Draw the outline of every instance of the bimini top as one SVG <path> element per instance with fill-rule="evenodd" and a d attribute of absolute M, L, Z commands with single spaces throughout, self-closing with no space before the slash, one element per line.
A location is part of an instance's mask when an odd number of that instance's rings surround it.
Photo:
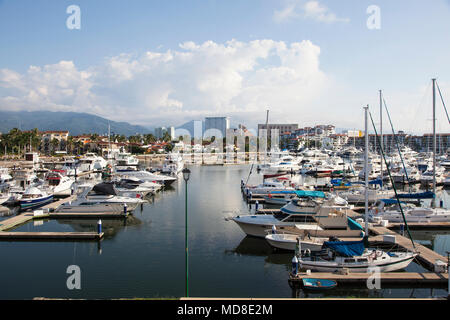
<path fill-rule="evenodd" d="M 328 241 L 324 242 L 322 247 L 325 248 L 329 248 L 343 256 L 349 257 L 356 256 L 361 256 L 363 253 L 365 249 L 365 243 L 364 238 L 363 240 L 357 241 Z"/>
<path fill-rule="evenodd" d="M 398 203 L 397 199 L 378 199 L 382 202 L 383 202 L 388 205 L 397 204 L 398 204 Z M 401 201 L 401 202 L 399 203 L 404 204 L 406 203 Z"/>
<path fill-rule="evenodd" d="M 281 190 L 279 191 L 273 191 L 269 193 L 272 194 L 295 194 L 299 197 L 308 197 L 325 198 L 325 193 L 321 191 L 293 190 Z"/>
<path fill-rule="evenodd" d="M 435 194 L 431 191 L 425 191 L 427 192 L 418 193 L 400 194 L 398 194 L 398 198 L 411 199 L 431 199 L 435 198 Z"/>
<path fill-rule="evenodd" d="M 97 194 L 108 195 L 117 195 L 116 188 L 115 190 L 114 184 L 110 183 L 99 183 L 93 187 L 92 191 Z"/>

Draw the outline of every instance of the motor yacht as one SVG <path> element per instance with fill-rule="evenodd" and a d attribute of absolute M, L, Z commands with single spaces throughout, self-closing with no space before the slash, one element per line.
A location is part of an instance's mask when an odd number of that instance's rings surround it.
<path fill-rule="evenodd" d="M 50 194 L 43 190 L 41 190 L 36 187 L 30 187 L 25 190 L 19 201 L 19 204 L 22 210 L 33 209 L 40 207 L 52 202 L 53 198 L 53 194 Z"/>
<path fill-rule="evenodd" d="M 413 204 L 410 204 L 401 202 L 403 213 L 407 222 L 423 223 L 436 222 L 450 222 L 450 210 L 443 208 L 434 208 L 418 207 Z M 379 220 L 388 220 L 389 222 L 400 223 L 404 221 L 397 200 L 393 199 L 382 199 L 377 201 L 373 207 L 369 211 L 369 219 L 373 222 Z"/>

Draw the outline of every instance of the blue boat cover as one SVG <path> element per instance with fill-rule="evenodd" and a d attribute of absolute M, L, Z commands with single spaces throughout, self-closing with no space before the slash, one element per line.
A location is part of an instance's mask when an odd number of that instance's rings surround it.
<path fill-rule="evenodd" d="M 325 248 L 329 248 L 344 256 L 350 257 L 355 256 L 359 256 L 363 254 L 365 247 L 364 240 L 359 240 L 361 241 L 328 241 L 323 243 L 323 247 Z"/>
<path fill-rule="evenodd" d="M 347 217 L 348 223 L 349 228 L 352 230 L 363 230 L 363 227 L 358 223 L 349 217 Z"/>
<path fill-rule="evenodd" d="M 384 202 L 384 203 L 389 205 L 390 204 L 398 204 L 398 201 L 395 199 L 380 199 L 380 201 Z M 400 202 L 403 203 L 404 205 L 404 202 Z"/>
<path fill-rule="evenodd" d="M 349 186 L 352 184 L 349 182 L 344 182 L 343 179 L 333 179 L 330 181 L 333 186 Z"/>
<path fill-rule="evenodd" d="M 383 183 L 381 179 L 374 179 L 376 180 L 372 180 L 368 182 L 370 184 L 368 185 L 372 185 L 379 184 L 381 187 L 383 184 Z M 353 184 L 364 185 L 365 183 L 366 182 L 358 181 L 354 181 L 356 182 L 351 182 L 351 184 Z"/>
<path fill-rule="evenodd" d="M 298 197 L 312 197 L 325 198 L 325 193 L 321 191 L 312 191 L 296 190 L 295 192 Z"/>
<path fill-rule="evenodd" d="M 431 191 L 427 191 L 425 192 L 420 193 L 404 194 L 398 194 L 399 199 L 400 198 L 409 199 L 431 199 L 435 198 L 435 194 Z"/>
<path fill-rule="evenodd" d="M 325 193 L 320 191 L 313 191 L 295 190 L 283 190 L 279 191 L 273 191 L 268 193 L 271 194 L 295 194 L 299 197 L 312 197 L 325 198 Z"/>

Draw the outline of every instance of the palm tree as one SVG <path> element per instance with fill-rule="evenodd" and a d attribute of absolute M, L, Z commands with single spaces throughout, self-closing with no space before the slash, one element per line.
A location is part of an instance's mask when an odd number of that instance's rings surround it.
<path fill-rule="evenodd" d="M 51 140 L 52 151 L 55 152 L 56 150 L 60 145 L 60 141 L 57 139 L 55 138 Z"/>

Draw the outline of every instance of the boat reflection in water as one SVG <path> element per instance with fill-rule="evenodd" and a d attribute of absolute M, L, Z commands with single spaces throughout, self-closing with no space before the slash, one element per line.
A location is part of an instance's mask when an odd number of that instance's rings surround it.
<path fill-rule="evenodd" d="M 104 232 L 103 240 L 113 239 L 117 234 L 125 228 L 129 226 L 137 226 L 142 224 L 141 220 L 132 215 L 130 215 L 125 218 L 101 219 L 102 225 L 102 232 Z M 64 225 L 68 225 L 76 232 L 93 232 L 97 231 L 98 218 L 94 218 L 90 219 L 89 218 L 85 219 L 78 219 L 74 220 L 62 219 L 57 219 L 57 222 Z"/>
<path fill-rule="evenodd" d="M 247 236 L 242 239 L 242 240 L 237 247 L 231 250 L 225 250 L 225 254 L 235 254 L 247 256 L 255 256 L 266 257 L 265 262 L 269 264 L 282 265 L 286 265 L 286 271 L 289 271 L 291 266 L 292 253 L 285 251 L 280 250 L 276 250 L 270 246 L 264 238 L 259 238 Z"/>

